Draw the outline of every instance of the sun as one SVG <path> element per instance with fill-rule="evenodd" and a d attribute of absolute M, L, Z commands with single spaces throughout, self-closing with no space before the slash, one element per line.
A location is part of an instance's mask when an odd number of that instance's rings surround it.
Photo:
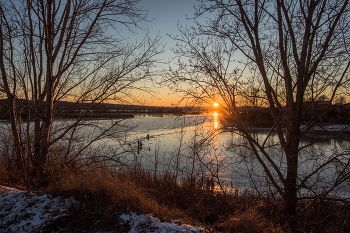
<path fill-rule="evenodd" d="M 215 108 L 219 106 L 220 105 L 216 102 L 214 102 L 213 105 Z"/>

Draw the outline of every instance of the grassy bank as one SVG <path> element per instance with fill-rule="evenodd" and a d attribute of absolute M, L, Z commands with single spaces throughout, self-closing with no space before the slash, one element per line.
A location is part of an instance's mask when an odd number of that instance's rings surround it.
<path fill-rule="evenodd" d="M 71 207 L 69 216 L 57 220 L 47 227 L 48 232 L 58 229 L 62 226 L 68 226 L 71 231 L 103 231 L 126 232 L 127 228 L 119 221 L 120 214 L 131 211 L 141 214 L 151 214 L 165 221 L 177 220 L 181 222 L 204 227 L 210 232 L 288 232 L 283 215 L 281 202 L 277 199 L 259 198 L 248 192 L 242 192 L 244 194 L 215 192 L 202 185 L 196 178 L 182 179 L 179 183 L 171 173 L 164 173 L 156 175 L 139 167 L 117 171 L 107 167 L 85 167 L 84 169 L 68 170 L 63 169 L 57 172 L 58 176 L 51 180 L 50 185 L 38 191 L 51 194 L 55 196 L 73 197 L 83 204 L 77 204 Z M 306 201 L 300 202 L 299 213 L 299 229 L 303 232 L 348 232 L 350 228 L 350 206 L 331 202 L 316 202 Z M 2 179 L 2 184 L 10 185 Z"/>

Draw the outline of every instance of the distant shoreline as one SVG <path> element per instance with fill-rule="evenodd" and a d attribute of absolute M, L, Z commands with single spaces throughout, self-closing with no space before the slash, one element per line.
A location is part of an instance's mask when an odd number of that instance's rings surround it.
<path fill-rule="evenodd" d="M 333 133 L 349 133 L 350 131 L 350 125 L 344 124 L 326 124 L 322 127 L 316 125 L 310 129 L 307 133 L 307 134 L 318 133 L 330 132 Z M 246 128 L 250 131 L 269 131 L 272 129 L 268 127 L 248 127 Z M 225 127 L 223 128 L 227 130 L 225 131 L 233 131 L 238 130 L 237 128 L 233 127 Z M 284 128 L 282 128 L 282 130 L 287 130 Z M 274 128 L 273 131 L 276 131 Z M 301 130 L 303 126 L 301 126 Z"/>

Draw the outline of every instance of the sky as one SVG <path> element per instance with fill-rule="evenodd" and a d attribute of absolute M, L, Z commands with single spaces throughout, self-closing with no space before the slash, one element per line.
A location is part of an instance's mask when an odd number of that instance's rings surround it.
<path fill-rule="evenodd" d="M 194 11 L 195 0 L 142 0 L 141 5 L 144 5 L 144 9 L 148 9 L 149 19 L 153 19 L 153 21 L 145 24 L 150 30 L 150 34 L 153 35 L 160 33 L 163 41 L 169 45 L 173 44 L 171 40 L 166 34 L 171 34 L 175 35 L 179 33 L 178 32 L 177 24 L 184 25 L 192 23 L 186 19 L 186 16 L 193 17 Z"/>
<path fill-rule="evenodd" d="M 162 43 L 166 45 L 164 53 L 160 55 L 160 58 L 165 61 L 166 61 L 173 55 L 170 50 L 171 47 L 174 47 L 175 42 L 167 36 L 167 34 L 178 35 L 178 24 L 183 26 L 191 24 L 191 21 L 186 20 L 186 16 L 193 17 L 194 13 L 194 6 L 197 2 L 194 0 L 144 0 L 140 3 L 142 4 L 144 9 L 148 9 L 148 18 L 154 20 L 151 22 L 145 23 L 144 26 L 149 28 L 150 36 L 155 37 L 158 33 L 162 38 Z M 157 96 L 157 98 L 150 98 L 150 105 L 161 106 L 169 106 L 173 104 L 177 104 L 177 101 L 181 99 L 176 95 L 170 94 L 170 90 L 166 87 L 158 88 L 157 91 L 160 92 Z"/>

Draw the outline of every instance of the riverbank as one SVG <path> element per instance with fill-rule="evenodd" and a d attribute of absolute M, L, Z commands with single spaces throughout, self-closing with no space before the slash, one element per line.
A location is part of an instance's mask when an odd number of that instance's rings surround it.
<path fill-rule="evenodd" d="M 0 186 L 1 193 L 0 198 L 0 232 L 147 232 L 243 232 L 247 233 L 266 232 L 273 232 L 277 233 L 290 232 L 283 216 L 281 201 L 277 198 L 270 199 L 259 197 L 247 191 L 240 195 L 233 193 L 214 192 L 209 185 L 204 187 L 195 179 L 184 179 L 179 182 L 175 182 L 175 178 L 170 172 L 156 175 L 140 168 L 117 172 L 107 168 L 91 168 L 61 173 L 59 179 L 52 180 L 51 185 L 43 189 L 33 190 L 22 190 Z M 348 204 L 328 201 L 320 203 L 305 200 L 299 203 L 299 209 L 298 225 L 301 232 L 347 232 L 350 227 L 350 215 L 344 214 L 350 208 Z"/>
<path fill-rule="evenodd" d="M 252 208 L 257 205 L 258 200 L 248 196 L 240 197 L 228 196 L 224 197 L 222 193 L 215 193 L 209 189 L 205 189 L 194 180 L 182 180 L 181 184 L 174 181 L 174 177 L 170 173 L 156 176 L 139 168 L 123 172 L 116 173 L 111 170 L 105 169 L 91 169 L 67 173 L 58 180 L 50 183 L 55 183 L 44 189 L 27 191 L 21 191 L 17 189 L 8 189 L 6 193 L 0 194 L 0 218 L 4 220 L 0 224 L 0 232 L 30 232 L 34 231 L 51 232 L 168 232 L 227 232 L 236 229 L 242 232 L 261 232 L 269 229 L 275 232 L 282 232 L 260 213 Z M 249 202 L 251 206 L 247 211 L 246 207 Z"/>
<path fill-rule="evenodd" d="M 0 232 L 41 232 L 50 231 L 50 228 L 58 228 L 53 226 L 58 222 L 70 217 L 71 209 L 83 204 L 71 198 L 53 197 L 53 196 L 36 192 L 24 191 L 0 185 Z M 163 222 L 156 218 L 149 215 L 140 215 L 133 212 L 126 212 L 116 217 L 114 222 L 115 228 L 109 232 L 160 232 L 192 232 L 197 233 L 204 232 L 204 228 L 183 224 L 178 220 L 170 222 Z M 69 231 L 73 230 L 66 226 L 60 226 L 59 232 Z M 96 228 L 94 232 L 99 232 L 104 229 Z M 98 226 L 98 220 L 93 224 Z"/>

